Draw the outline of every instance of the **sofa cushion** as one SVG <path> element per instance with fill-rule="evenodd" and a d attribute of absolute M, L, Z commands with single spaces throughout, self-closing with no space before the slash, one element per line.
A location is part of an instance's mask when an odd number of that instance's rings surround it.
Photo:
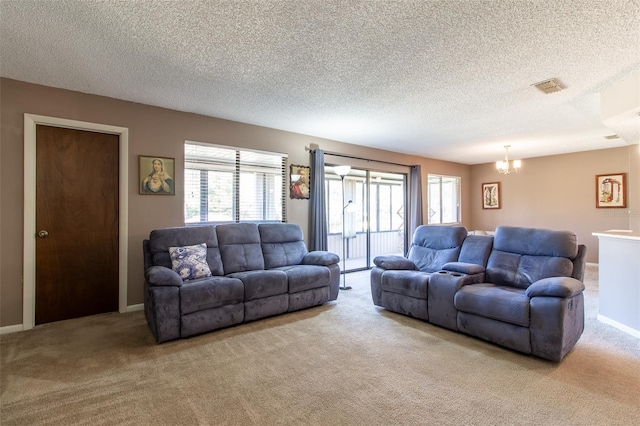
<path fill-rule="evenodd" d="M 562 257 L 573 259 L 578 253 L 577 237 L 574 232 L 545 229 L 507 226 L 500 226 L 496 228 L 493 246 L 495 250 L 526 255 L 539 256 Z"/>
<path fill-rule="evenodd" d="M 244 287 L 242 282 L 238 279 L 226 277 L 218 277 L 214 276 L 195 280 L 189 284 L 180 287 L 180 300 L 181 314 L 183 315 L 207 309 L 233 304 L 242 303 L 244 295 Z"/>
<path fill-rule="evenodd" d="M 260 236 L 257 225 L 252 223 L 236 223 L 232 224 L 224 224 L 215 226 L 225 275 L 236 272 L 260 270 L 265 269 L 263 256 L 260 243 Z"/>
<path fill-rule="evenodd" d="M 288 290 L 288 286 L 287 275 L 281 271 L 273 271 L 261 270 L 259 271 L 246 271 L 233 273 L 227 276 L 240 279 L 244 285 L 244 300 L 247 301 L 282 294 L 286 294 Z"/>
<path fill-rule="evenodd" d="M 415 229 L 412 239 L 412 245 L 435 249 L 447 249 L 459 247 L 463 242 L 468 233 L 467 229 L 462 226 L 448 226 L 426 225 L 422 225 Z"/>
<path fill-rule="evenodd" d="M 194 226 L 192 227 L 180 227 L 159 229 L 151 231 L 148 246 L 154 266 L 163 266 L 168 268 L 172 268 L 172 263 L 169 251 L 169 247 L 177 247 L 188 246 L 197 244 L 206 243 L 207 247 L 207 263 L 213 276 L 219 276 L 223 275 L 222 263 L 218 246 L 218 240 L 214 226 Z"/>
<path fill-rule="evenodd" d="M 529 299 L 526 295 L 524 290 L 506 286 L 499 286 L 487 283 L 482 283 L 463 286 L 456 294 L 454 298 L 454 306 L 460 311 L 525 327 L 529 327 Z"/>
<path fill-rule="evenodd" d="M 427 272 L 434 272 L 441 269 L 445 263 L 458 261 L 461 246 L 467 234 L 466 228 L 459 226 L 443 226 L 423 225 L 418 227 L 414 233 L 411 246 L 407 258 L 413 262 L 420 271 Z"/>
<path fill-rule="evenodd" d="M 431 274 L 419 271 L 399 270 L 387 270 L 382 274 L 381 281 L 381 287 L 383 292 L 389 292 L 420 299 L 427 299 L 427 288 L 429 280 Z"/>
<path fill-rule="evenodd" d="M 300 264 L 303 258 L 307 253 L 307 249 L 303 237 L 302 231 L 299 225 L 287 223 L 265 223 L 258 225 L 261 243 L 266 269 L 270 269 L 283 266 Z"/>
<path fill-rule="evenodd" d="M 288 281 L 288 291 L 290 294 L 312 289 L 324 287 L 330 285 L 331 273 L 328 267 L 315 265 L 292 265 L 290 266 L 285 266 L 273 269 L 276 271 L 280 271 L 286 274 Z"/>
<path fill-rule="evenodd" d="M 557 276 L 561 276 L 570 277 L 573 270 L 573 264 L 571 260 L 563 257 L 539 256 L 522 255 L 494 250 L 489 258 L 487 265 L 485 279 L 486 282 L 500 285 L 506 285 L 524 289 L 533 283 L 541 279 Z"/>
<path fill-rule="evenodd" d="M 199 278 L 213 276 L 206 261 L 207 247 L 205 243 L 195 245 L 179 247 L 170 247 L 169 251 L 172 262 L 172 268 L 180 277 L 183 281 L 187 281 Z"/>
<path fill-rule="evenodd" d="M 469 235 L 465 239 L 462 245 L 458 261 L 461 262 L 475 264 L 483 266 L 486 266 L 493 246 L 493 236 Z"/>
<path fill-rule="evenodd" d="M 434 272 L 441 269 L 443 265 L 450 262 L 454 262 L 457 260 L 460 248 L 459 247 L 451 249 L 442 249 L 438 250 L 434 249 L 417 246 L 413 246 L 409 254 L 409 258 L 416 266 L 418 270 L 425 272 Z"/>

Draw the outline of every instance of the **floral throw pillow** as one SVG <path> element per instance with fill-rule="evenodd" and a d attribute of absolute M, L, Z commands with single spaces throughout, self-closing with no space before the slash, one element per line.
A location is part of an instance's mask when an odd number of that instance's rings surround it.
<path fill-rule="evenodd" d="M 181 247 L 170 247 L 169 251 L 172 262 L 172 269 L 179 274 L 183 281 L 188 281 L 193 279 L 212 276 L 211 271 L 206 260 L 207 248 L 206 243 L 201 244 Z"/>

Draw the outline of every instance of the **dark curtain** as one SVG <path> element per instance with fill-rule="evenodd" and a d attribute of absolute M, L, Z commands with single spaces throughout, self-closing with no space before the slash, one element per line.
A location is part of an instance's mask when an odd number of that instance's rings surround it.
<path fill-rule="evenodd" d="M 328 246 L 326 209 L 325 186 L 325 169 L 324 150 L 316 149 L 311 152 L 311 177 L 310 200 L 310 222 L 311 227 L 310 238 L 310 251 L 321 250 L 326 251 Z"/>
<path fill-rule="evenodd" d="M 423 224 L 423 209 L 421 175 L 421 165 L 415 165 L 411 166 L 410 177 L 410 212 L 408 224 L 409 239 L 410 241 L 416 228 Z"/>

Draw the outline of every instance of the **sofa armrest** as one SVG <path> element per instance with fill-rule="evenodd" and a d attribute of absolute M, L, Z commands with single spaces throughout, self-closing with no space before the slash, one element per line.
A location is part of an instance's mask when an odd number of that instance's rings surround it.
<path fill-rule="evenodd" d="M 583 283 L 577 279 L 566 277 L 551 277 L 536 281 L 527 288 L 526 294 L 529 298 L 541 296 L 568 298 L 576 295 L 584 291 L 585 287 Z"/>
<path fill-rule="evenodd" d="M 429 322 L 455 331 L 458 331 L 457 320 L 457 310 L 455 306 L 455 294 L 464 286 L 477 284 L 483 282 L 485 274 L 483 273 L 470 274 L 453 271 L 446 271 L 442 270 L 431 274 L 427 288 L 427 305 L 429 316 Z"/>
<path fill-rule="evenodd" d="M 480 265 L 462 262 L 450 262 L 443 265 L 442 270 L 448 271 L 471 275 L 485 272 L 485 268 Z"/>
<path fill-rule="evenodd" d="M 374 264 L 379 267 L 388 270 L 417 270 L 416 266 L 413 262 L 406 258 L 401 256 L 393 255 L 388 255 L 384 256 L 376 256 L 374 259 Z"/>
<path fill-rule="evenodd" d="M 305 255 L 302 260 L 302 264 L 309 265 L 329 266 L 335 264 L 339 263 L 339 256 L 334 253 L 327 251 L 321 251 L 319 250 L 310 252 Z"/>
<path fill-rule="evenodd" d="M 163 266 L 152 266 L 145 271 L 145 276 L 150 286 L 175 286 L 179 287 L 183 285 L 183 281 L 177 273 L 171 269 Z"/>

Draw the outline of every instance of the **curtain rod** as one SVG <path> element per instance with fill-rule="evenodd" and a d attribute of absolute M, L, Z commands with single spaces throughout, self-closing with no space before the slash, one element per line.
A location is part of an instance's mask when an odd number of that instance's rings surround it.
<path fill-rule="evenodd" d="M 414 166 L 398 163 L 379 160 L 374 160 L 358 157 L 342 154 L 325 151 L 325 155 L 327 155 L 345 158 L 360 160 L 370 162 L 375 162 L 379 163 L 400 166 L 410 168 Z M 314 150 L 309 150 L 312 151 L 316 151 Z"/>

